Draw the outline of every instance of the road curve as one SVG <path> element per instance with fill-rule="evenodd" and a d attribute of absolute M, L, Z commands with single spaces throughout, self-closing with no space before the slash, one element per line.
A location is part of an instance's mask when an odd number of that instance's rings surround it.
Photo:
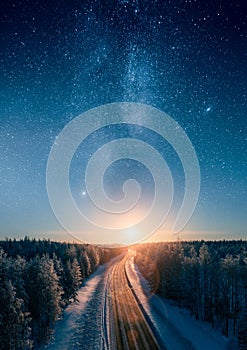
<path fill-rule="evenodd" d="M 134 296 L 126 275 L 125 268 L 125 264 L 128 257 L 128 253 L 122 260 L 113 266 L 110 282 L 110 307 L 112 307 L 113 317 L 111 331 L 115 334 L 110 334 L 111 338 L 115 338 L 116 342 L 116 346 L 118 350 L 130 350 L 134 349 L 147 350 L 160 349 L 159 345 L 144 316 Z"/>

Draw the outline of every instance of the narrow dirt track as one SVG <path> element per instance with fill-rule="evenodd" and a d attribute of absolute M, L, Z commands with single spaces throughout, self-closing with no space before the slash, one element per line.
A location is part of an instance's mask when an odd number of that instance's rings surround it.
<path fill-rule="evenodd" d="M 139 307 L 128 282 L 125 270 L 125 265 L 128 255 L 127 255 L 113 267 L 111 279 L 111 285 L 110 289 L 111 293 L 111 302 L 114 317 L 112 330 L 115 334 L 111 335 L 115 337 L 118 350 L 127 349 L 136 349 L 145 350 L 160 349 L 160 348 L 142 312 Z"/>

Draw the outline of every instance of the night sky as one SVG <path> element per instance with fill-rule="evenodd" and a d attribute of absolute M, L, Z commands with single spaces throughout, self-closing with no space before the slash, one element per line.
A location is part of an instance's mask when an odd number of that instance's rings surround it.
<path fill-rule="evenodd" d="M 114 102 L 137 102 L 155 107 L 171 116 L 185 131 L 193 144 L 199 161 L 201 173 L 201 189 L 198 203 L 193 216 L 179 237 L 186 239 L 246 238 L 247 201 L 246 196 L 247 180 L 246 127 L 247 27 L 243 1 L 154 1 L 150 0 L 86 1 L 3 1 L 0 6 L 1 29 L 0 44 L 0 70 L 1 74 L 0 107 L 0 158 L 0 187 L 1 191 L 0 212 L 0 238 L 29 236 L 71 240 L 71 236 L 63 230 L 57 221 L 50 206 L 46 189 L 46 170 L 49 153 L 58 135 L 71 120 L 91 108 Z M 183 169 L 172 147 L 155 133 L 143 127 L 125 124 L 102 128 L 91 135 L 81 144 L 71 162 L 70 177 L 71 191 L 79 208 L 87 194 L 84 177 L 86 165 L 92 154 L 104 144 L 117 138 L 129 137 L 147 142 L 158 150 L 170 166 L 175 185 L 175 201 L 171 218 L 175 215 L 181 201 L 184 184 Z M 123 182 L 130 177 L 138 180 L 144 192 L 145 205 L 150 202 L 154 188 L 152 176 L 146 167 L 134 160 L 123 159 L 110 166 L 104 177 L 105 189 L 112 199 L 121 199 Z M 152 239 L 160 240 L 175 239 L 165 226 Z M 93 236 L 92 241 L 105 242 L 104 236 Z M 112 241 L 121 243 L 121 237 L 113 237 Z"/>

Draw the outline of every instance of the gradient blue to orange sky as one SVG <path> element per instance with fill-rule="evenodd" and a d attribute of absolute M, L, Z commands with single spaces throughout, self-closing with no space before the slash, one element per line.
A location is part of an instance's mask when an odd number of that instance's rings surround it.
<path fill-rule="evenodd" d="M 29 236 L 39 238 L 43 237 L 68 241 L 73 239 L 58 223 L 49 204 L 46 188 L 46 167 L 50 150 L 58 135 L 68 122 L 80 114 L 94 107 L 113 102 L 138 102 L 153 106 L 170 115 L 185 130 L 195 149 L 201 169 L 201 189 L 198 203 L 194 214 L 184 230 L 179 233 L 180 239 L 217 239 L 246 238 L 247 201 L 246 196 L 247 181 L 246 128 L 246 88 L 247 84 L 246 45 L 246 21 L 241 1 L 218 1 L 210 4 L 204 1 L 160 1 L 116 0 L 108 2 L 96 0 L 43 2 L 18 0 L 2 2 L 0 6 L 1 19 L 0 56 L 0 130 L 1 140 L 0 187 L 1 191 L 0 212 L 0 238 Z M 167 161 L 173 173 L 176 191 L 175 201 L 180 202 L 184 186 L 183 170 L 172 148 L 156 134 L 144 128 L 128 125 L 101 129 L 86 139 L 74 156 L 71 165 L 70 178 L 71 192 L 79 206 L 86 194 L 84 175 L 87 161 L 95 151 L 105 143 L 120 137 L 141 139 L 155 147 Z M 136 161 L 125 159 L 112 165 L 105 174 L 104 183 L 106 191 L 112 199 L 119 199 L 122 194 L 122 183 L 130 176 L 138 181 L 144 190 L 145 202 L 148 206 L 154 187 L 153 179 L 147 169 Z M 168 221 L 150 240 L 177 240 L 169 230 L 174 212 Z M 92 242 L 105 243 L 105 237 L 92 231 Z M 113 233 L 111 242 L 128 243 Z"/>

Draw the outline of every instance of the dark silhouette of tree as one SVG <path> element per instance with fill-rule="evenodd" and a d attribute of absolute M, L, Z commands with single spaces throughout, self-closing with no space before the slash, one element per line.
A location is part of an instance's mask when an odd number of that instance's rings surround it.
<path fill-rule="evenodd" d="M 239 325 L 238 334 L 239 346 L 239 350 L 246 350 L 247 348 L 247 307 L 245 307 L 242 312 Z"/>

